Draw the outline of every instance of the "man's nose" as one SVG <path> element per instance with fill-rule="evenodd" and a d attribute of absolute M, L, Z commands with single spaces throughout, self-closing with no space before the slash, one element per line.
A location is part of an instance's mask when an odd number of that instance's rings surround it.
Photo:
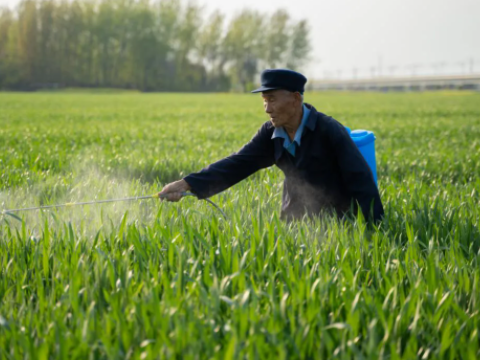
<path fill-rule="evenodd" d="M 271 111 L 272 109 L 271 104 L 270 106 L 267 102 L 265 105 L 265 112 L 269 114 L 273 111 Z"/>

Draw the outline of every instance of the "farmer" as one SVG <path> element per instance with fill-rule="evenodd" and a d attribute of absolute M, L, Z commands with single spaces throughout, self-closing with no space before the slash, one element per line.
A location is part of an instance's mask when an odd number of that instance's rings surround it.
<path fill-rule="evenodd" d="M 312 105 L 303 102 L 304 87 L 307 79 L 300 73 L 284 69 L 269 69 L 261 73 L 261 87 L 251 92 L 256 93 L 261 92 L 265 110 L 271 120 L 264 123 L 252 139 L 237 152 L 208 166 L 199 172 L 193 173 L 179 180 L 165 186 L 159 194 L 169 201 L 178 201 L 182 196 L 181 192 L 192 191 L 200 200 L 214 195 L 232 186 L 261 169 L 276 165 L 285 173 L 282 207 L 282 218 L 288 219 L 299 218 L 306 214 L 313 215 L 326 211 L 341 216 L 345 215 L 351 208 L 355 214 L 358 204 L 368 222 L 380 220 L 384 213 L 379 193 L 369 166 L 343 126 L 333 118 L 317 111 Z"/>

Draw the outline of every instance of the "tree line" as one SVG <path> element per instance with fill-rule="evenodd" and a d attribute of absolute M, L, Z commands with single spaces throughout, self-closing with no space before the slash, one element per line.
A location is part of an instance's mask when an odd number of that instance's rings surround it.
<path fill-rule="evenodd" d="M 284 9 L 270 14 L 245 9 L 228 20 L 224 14 L 218 11 L 208 14 L 199 4 L 177 0 L 75 0 L 71 1 L 41 0 L 24 0 L 13 10 L 6 8 L 0 9 L 0 88 L 8 89 L 31 90 L 44 87 L 109 87 L 135 89 L 146 91 L 206 91 L 249 90 L 257 79 L 259 71 L 264 68 L 284 67 L 298 70 L 307 62 L 311 48 L 309 40 L 309 28 L 306 20 L 294 21 Z"/>

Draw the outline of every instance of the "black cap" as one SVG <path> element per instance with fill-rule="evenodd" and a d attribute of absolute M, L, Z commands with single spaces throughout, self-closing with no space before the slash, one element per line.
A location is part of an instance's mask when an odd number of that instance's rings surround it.
<path fill-rule="evenodd" d="M 261 87 L 251 92 L 254 93 L 261 92 L 265 91 L 278 89 L 282 89 L 294 92 L 304 93 L 304 87 L 308 79 L 303 75 L 299 73 L 292 70 L 286 69 L 267 69 L 262 72 L 261 77 Z"/>

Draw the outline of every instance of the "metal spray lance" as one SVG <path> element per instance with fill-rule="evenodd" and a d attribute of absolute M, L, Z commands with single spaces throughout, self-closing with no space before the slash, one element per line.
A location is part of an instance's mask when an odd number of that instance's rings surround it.
<path fill-rule="evenodd" d="M 158 198 L 163 198 L 166 196 L 155 194 L 153 195 L 140 196 L 123 198 L 100 200 L 89 201 L 83 202 L 75 202 L 60 204 L 52 205 L 48 205 L 33 207 L 13 209 L 7 209 L 2 211 L 2 215 L 10 215 L 20 220 L 22 220 L 17 216 L 13 213 L 20 212 L 37 210 L 48 209 L 52 209 L 66 207 L 78 206 L 107 203 L 129 201 L 135 201 L 147 199 Z M 220 207 L 208 199 L 203 199 L 213 206 L 219 211 L 225 219 L 227 218 L 224 212 L 220 208 Z M 182 197 L 189 196 L 197 196 L 190 192 L 182 192 Z"/>

